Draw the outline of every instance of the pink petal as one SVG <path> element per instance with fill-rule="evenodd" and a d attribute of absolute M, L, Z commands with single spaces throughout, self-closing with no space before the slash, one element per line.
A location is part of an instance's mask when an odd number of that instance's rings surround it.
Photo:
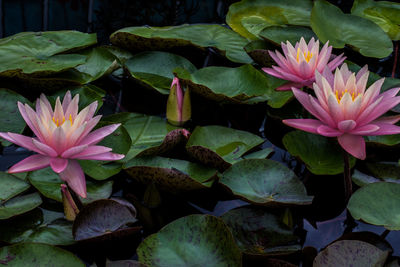
<path fill-rule="evenodd" d="M 325 125 L 321 125 L 321 126 L 317 128 L 317 133 L 324 136 L 329 137 L 335 137 L 339 136 L 343 134 L 344 133 L 338 130 Z"/>
<path fill-rule="evenodd" d="M 84 198 L 86 198 L 87 195 L 86 190 L 86 185 L 85 176 L 82 169 L 79 164 L 76 160 L 69 160 L 67 166 L 64 171 L 59 174 L 60 178 L 64 181 L 66 181 L 71 189 L 80 196 Z"/>
<path fill-rule="evenodd" d="M 368 115 L 369 116 L 364 117 L 361 119 L 362 114 L 359 119 L 360 121 L 361 126 L 362 124 L 366 124 L 374 120 L 382 115 L 395 106 L 400 103 L 400 97 L 394 97 L 392 98 L 386 98 L 381 101 Z"/>
<path fill-rule="evenodd" d="M 375 135 L 375 132 L 380 128 L 376 125 L 372 124 L 369 124 L 361 126 L 355 128 L 355 129 L 350 132 L 350 134 L 357 135 Z"/>
<path fill-rule="evenodd" d="M 55 120 L 57 120 L 61 123 L 63 121 L 64 115 L 64 111 L 59 97 L 57 97 L 54 111 L 54 115 L 53 115 Z"/>
<path fill-rule="evenodd" d="M 0 132 L 0 136 L 8 141 L 18 145 L 32 151 L 39 153 L 41 153 L 41 152 L 38 148 L 33 145 L 31 137 L 27 137 L 19 134 L 13 133 L 6 133 Z"/>
<path fill-rule="evenodd" d="M 363 137 L 361 136 L 349 134 L 342 134 L 344 135 L 338 137 L 339 144 L 341 145 L 343 149 L 353 156 L 359 159 L 364 160 L 366 157 L 365 142 Z"/>
<path fill-rule="evenodd" d="M 33 110 L 31 111 L 31 109 L 28 111 L 24 105 L 20 102 L 18 102 L 18 107 L 21 114 L 23 118 L 27 124 L 28 126 L 37 137 L 38 137 L 43 143 L 44 139 L 39 131 L 34 125 L 34 124 L 31 120 L 29 114 L 28 116 L 28 112 L 33 112 L 34 112 Z"/>
<path fill-rule="evenodd" d="M 50 159 L 50 165 L 54 172 L 59 173 L 63 171 L 64 171 L 68 164 L 68 160 L 63 158 L 55 157 Z"/>
<path fill-rule="evenodd" d="M 75 146 L 70 148 L 66 150 L 62 153 L 61 157 L 65 158 L 69 158 L 74 155 L 79 153 L 86 149 L 89 146 L 87 145 L 78 145 L 80 146 Z"/>
<path fill-rule="evenodd" d="M 377 122 L 373 123 L 380 128 L 376 131 L 371 133 L 372 134 L 367 134 L 370 135 L 376 136 L 379 135 L 388 135 L 399 134 L 400 132 L 400 127 L 396 125 L 384 123 L 375 123 Z"/>
<path fill-rule="evenodd" d="M 51 116 L 53 116 L 53 111 L 52 107 L 50 103 L 44 94 L 43 93 L 40 95 L 40 99 L 46 107 L 50 113 Z"/>
<path fill-rule="evenodd" d="M 275 89 L 277 91 L 286 91 L 291 90 L 292 87 L 299 89 L 303 87 L 305 85 L 301 83 L 297 83 L 289 82 L 287 83 L 286 83 L 280 86 Z"/>
<path fill-rule="evenodd" d="M 52 147 L 56 150 L 58 154 L 62 154 L 65 149 L 66 145 L 66 137 L 62 127 L 57 127 L 54 131 L 53 133 L 51 143 L 52 141 Z"/>
<path fill-rule="evenodd" d="M 76 94 L 65 110 L 65 114 L 66 120 L 68 120 L 71 114 L 72 121 L 73 119 L 74 121 L 78 113 L 79 105 L 78 107 L 79 99 L 79 94 Z"/>
<path fill-rule="evenodd" d="M 58 155 L 56 151 L 52 148 L 46 144 L 42 143 L 41 142 L 36 140 L 37 139 L 32 139 L 33 144 L 41 151 L 38 153 L 52 157 L 56 157 Z"/>
<path fill-rule="evenodd" d="M 285 77 L 279 72 L 278 72 L 275 70 L 271 68 L 267 68 L 266 67 L 262 68 L 263 71 L 270 75 L 281 79 L 285 79 Z"/>
<path fill-rule="evenodd" d="M 102 116 L 100 115 L 99 115 L 95 117 L 90 119 L 90 120 L 86 122 L 86 126 L 82 133 L 80 134 L 79 138 L 77 138 L 76 142 L 77 144 L 81 144 L 81 142 L 90 132 L 97 124 L 100 120 Z"/>
<path fill-rule="evenodd" d="M 305 109 L 311 113 L 311 114 L 319 119 L 319 115 L 315 110 L 310 101 L 310 98 L 308 94 L 298 89 L 294 88 L 292 88 L 292 91 L 297 100 L 302 104 Z"/>
<path fill-rule="evenodd" d="M 381 79 L 373 83 L 366 91 L 363 97 L 363 101 L 362 106 L 366 106 L 371 104 L 374 100 L 375 101 L 378 96 L 382 85 L 384 81 L 384 78 Z"/>
<path fill-rule="evenodd" d="M 92 156 L 99 154 L 103 154 L 111 151 L 112 149 L 108 147 L 102 146 L 90 146 L 86 148 L 86 149 L 79 153 L 72 156 L 70 157 L 73 158 L 83 159 L 87 157 Z"/>
<path fill-rule="evenodd" d="M 108 152 L 106 153 L 98 154 L 89 156 L 81 157 L 79 157 L 79 159 L 86 160 L 99 160 L 110 161 L 119 160 L 125 157 L 126 156 L 122 154 L 110 153 L 112 152 Z"/>
<path fill-rule="evenodd" d="M 400 122 L 400 115 L 393 115 L 395 116 L 390 116 L 382 117 L 377 119 L 373 122 L 371 123 L 378 122 L 390 124 L 394 124 L 398 122 L 399 120 Z"/>
<path fill-rule="evenodd" d="M 89 134 L 81 141 L 80 142 L 81 145 L 85 144 L 87 145 L 91 145 L 96 144 L 102 140 L 103 140 L 103 138 L 113 133 L 121 124 L 113 124 L 98 129 L 94 131 Z"/>
<path fill-rule="evenodd" d="M 44 168 L 50 165 L 50 159 L 49 157 L 38 154 L 36 154 L 28 157 L 14 165 L 7 171 L 10 173 L 15 173 L 31 171 Z"/>
<path fill-rule="evenodd" d="M 66 111 L 70 103 L 72 98 L 71 96 L 71 92 L 68 90 L 65 95 L 63 99 L 62 106 L 63 110 Z"/>
<path fill-rule="evenodd" d="M 348 132 L 352 131 L 356 126 L 358 124 L 353 120 L 345 120 L 338 123 L 338 129 L 343 132 L 345 133 Z"/>
<path fill-rule="evenodd" d="M 331 127 L 335 128 L 336 126 L 336 124 L 332 117 L 319 103 L 315 98 L 310 95 L 309 96 L 310 102 L 318 116 L 316 116 L 318 119 Z"/>
<path fill-rule="evenodd" d="M 342 109 L 339 104 L 336 98 L 333 94 L 330 94 L 328 98 L 328 105 L 330 113 L 334 120 L 338 123 L 343 120 L 344 120 L 344 115 Z"/>
<path fill-rule="evenodd" d="M 299 66 L 297 64 L 297 72 L 295 73 L 288 72 L 288 71 L 275 66 L 272 66 L 273 69 L 283 77 L 283 79 L 290 81 L 297 82 L 301 82 L 307 78 L 305 77 L 299 77 L 301 76 L 297 75 Z"/>
<path fill-rule="evenodd" d="M 342 54 L 338 56 L 337 56 L 331 61 L 328 63 L 328 67 L 330 70 L 334 70 L 336 68 L 341 64 L 343 63 L 346 58 L 346 57 L 342 56 L 344 55 Z"/>
<path fill-rule="evenodd" d="M 318 134 L 317 129 L 322 125 L 323 125 L 320 121 L 313 119 L 288 119 L 281 121 L 285 124 L 294 128 L 302 130 L 308 132 Z"/>

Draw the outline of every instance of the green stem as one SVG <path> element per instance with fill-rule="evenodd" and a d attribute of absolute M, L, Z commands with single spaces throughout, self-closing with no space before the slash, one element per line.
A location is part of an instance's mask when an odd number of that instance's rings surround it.
<path fill-rule="evenodd" d="M 346 203 L 348 202 L 352 194 L 352 183 L 350 171 L 349 155 L 348 154 L 346 151 L 343 151 L 344 167 L 344 181 L 345 197 Z"/>

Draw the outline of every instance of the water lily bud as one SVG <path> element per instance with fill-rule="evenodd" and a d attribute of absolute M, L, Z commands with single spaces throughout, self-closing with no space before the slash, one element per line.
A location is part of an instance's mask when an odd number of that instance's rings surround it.
<path fill-rule="evenodd" d="M 180 126 L 187 122 L 191 117 L 191 108 L 190 93 L 188 87 L 185 91 L 180 87 L 179 79 L 175 76 L 171 85 L 169 97 L 167 103 L 167 116 L 168 122 L 174 125 Z"/>
<path fill-rule="evenodd" d="M 64 209 L 64 213 L 66 217 L 66 219 L 70 221 L 74 221 L 76 217 L 76 216 L 79 212 L 79 210 L 73 198 L 66 185 L 65 184 L 61 184 L 61 188 L 62 198 Z"/>

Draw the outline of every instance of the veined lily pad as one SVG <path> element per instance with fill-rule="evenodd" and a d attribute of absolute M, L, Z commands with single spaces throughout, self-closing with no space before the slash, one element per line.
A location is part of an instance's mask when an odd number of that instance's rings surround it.
<path fill-rule="evenodd" d="M 190 72 L 196 71 L 196 67 L 191 62 L 185 58 L 171 53 L 156 51 L 151 51 L 149 52 L 143 52 L 135 55 L 130 59 L 126 61 L 125 66 L 133 77 L 148 86 L 155 89 L 163 94 L 169 94 L 171 84 L 174 77 L 173 70 L 178 67 L 184 68 Z"/>
<path fill-rule="evenodd" d="M 96 34 L 90 34 L 73 31 L 52 31 L 48 32 L 32 32 L 14 35 L 0 42 L 0 52 L 3 62 L 0 67 L 0 76 L 6 76 L 8 77 L 23 74 L 45 75 L 62 71 L 78 66 L 86 62 L 86 56 L 77 54 L 64 54 L 66 52 L 87 47 L 97 43 Z"/>
<path fill-rule="evenodd" d="M 335 48 L 343 48 L 345 44 L 347 44 L 354 48 L 363 55 L 368 57 L 383 58 L 388 56 L 393 50 L 393 45 L 391 40 L 387 34 L 375 23 L 367 19 L 349 14 L 345 14 L 337 7 L 323 0 L 317 0 L 314 4 L 311 14 L 311 25 L 313 30 L 324 44 L 327 40 Z"/>
<path fill-rule="evenodd" d="M 322 136 L 301 131 L 293 131 L 283 136 L 283 144 L 291 155 L 298 157 L 305 163 L 307 168 L 313 173 L 319 175 L 333 175 L 343 173 L 343 152 L 339 144 L 335 143 L 333 139 L 329 139 Z M 350 166 L 353 167 L 356 161 L 353 157 L 350 156 Z"/>
<path fill-rule="evenodd" d="M 288 40 L 293 46 L 297 41 L 298 43 L 302 36 L 306 40 L 307 44 L 312 37 L 319 39 L 314 32 L 310 28 L 298 26 L 271 26 L 263 29 L 259 34 L 259 36 L 265 39 L 273 42 L 280 46 L 281 42 L 286 43 Z"/>
<path fill-rule="evenodd" d="M 4 202 L 28 189 L 30 186 L 28 183 L 10 174 L 4 172 L 0 172 L 0 203 Z"/>
<path fill-rule="evenodd" d="M 312 2 L 307 0 L 243 0 L 230 6 L 226 19 L 228 25 L 235 31 L 247 38 L 253 40 L 257 39 L 259 32 L 266 27 L 274 25 L 280 25 L 287 24 L 308 26 L 310 14 L 312 7 Z"/>
<path fill-rule="evenodd" d="M 254 255 L 280 255 L 289 254 L 301 250 L 298 237 L 294 235 L 293 231 L 283 224 L 278 216 L 258 207 L 250 206 L 247 206 L 229 211 L 221 217 L 230 229 L 239 247 L 244 253 Z"/>
<path fill-rule="evenodd" d="M 42 203 L 42 199 L 38 193 L 31 193 L 31 194 L 20 196 L 15 197 L 5 202 L 0 205 L 0 220 L 7 219 L 17 215 L 22 214 L 31 210 L 37 207 Z"/>
<path fill-rule="evenodd" d="M 163 27 L 152 27 L 146 26 L 125 28 L 113 33 L 110 37 L 111 44 L 130 50 L 167 50 L 174 47 L 192 46 L 197 47 L 213 47 L 222 52 L 229 59 L 234 62 L 243 63 L 251 63 L 251 58 L 244 52 L 243 47 L 247 44 L 247 40 L 228 28 L 220 25 L 215 25 L 198 24 L 194 25 L 186 25 Z"/>
<path fill-rule="evenodd" d="M 400 184 L 385 182 L 379 182 L 366 185 L 357 190 L 351 197 L 347 207 L 353 217 L 358 220 L 362 220 L 368 223 L 376 225 L 381 225 L 390 230 L 400 230 Z"/>
<path fill-rule="evenodd" d="M 168 191 L 177 192 L 206 188 L 211 186 L 213 182 L 217 172 L 215 169 L 203 166 L 199 164 L 183 160 L 174 159 L 159 157 L 137 157 L 127 162 L 123 167 L 132 178 L 146 184 L 154 183 L 159 187 Z"/>
<path fill-rule="evenodd" d="M 158 232 L 146 238 L 140 245 L 137 250 L 140 262 L 152 266 L 175 266 L 179 267 L 184 266 L 241 266 L 241 251 L 236 245 L 232 235 L 222 220 L 213 216 L 207 215 L 190 215 L 174 221 L 163 228 Z"/>
<path fill-rule="evenodd" d="M 236 68 L 222 67 L 206 67 L 190 73 L 186 70 L 178 68 L 174 70 L 181 80 L 182 84 L 189 86 L 190 91 L 219 102 L 225 102 L 251 104 L 268 101 L 268 104 L 273 107 L 281 107 L 288 99 L 282 103 L 273 101 L 275 95 L 282 96 L 281 92 L 276 92 L 275 89 L 284 83 L 284 81 L 263 73 L 250 65 L 244 65 Z"/>
<path fill-rule="evenodd" d="M 187 151 L 195 158 L 204 164 L 212 166 L 220 170 L 224 170 L 229 167 L 234 163 L 242 159 L 241 156 L 248 151 L 264 142 L 263 138 L 248 132 L 237 130 L 231 128 L 219 126 L 205 126 L 203 127 L 197 126 L 190 137 L 186 145 Z"/>
<path fill-rule="evenodd" d="M 266 159 L 245 159 L 236 163 L 224 172 L 219 182 L 227 187 L 237 196 L 251 203 L 258 205 L 272 206 L 281 205 L 306 205 L 311 204 L 313 197 L 307 195 L 305 187 L 292 171 L 278 162 Z"/>
<path fill-rule="evenodd" d="M 383 251 L 376 247 L 368 243 L 362 241 L 356 240 L 342 240 L 334 243 L 330 245 L 325 249 L 317 255 L 317 256 L 314 260 L 313 266 L 318 267 L 325 267 L 348 266 L 383 266 L 386 259 L 388 255 L 388 251 Z"/>
<path fill-rule="evenodd" d="M 8 266 L 13 267 L 23 266 L 42 267 L 54 266 L 55 263 L 60 264 L 64 267 L 84 267 L 85 265 L 79 258 L 70 252 L 54 246 L 38 243 L 23 243 L 9 246 L 7 246 L 0 248 L 0 262 Z"/>

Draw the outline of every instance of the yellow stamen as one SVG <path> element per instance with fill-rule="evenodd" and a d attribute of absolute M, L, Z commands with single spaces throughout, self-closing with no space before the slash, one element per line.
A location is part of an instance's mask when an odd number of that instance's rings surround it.
<path fill-rule="evenodd" d="M 73 122 L 72 121 L 72 114 L 69 115 L 69 121 L 71 122 L 71 126 Z"/>
<path fill-rule="evenodd" d="M 311 52 L 307 51 L 308 52 L 303 52 L 304 57 L 307 63 L 310 61 L 313 56 L 313 54 Z M 300 57 L 300 48 L 298 48 L 297 51 L 296 61 L 299 62 L 300 60 L 299 55 Z"/>
<path fill-rule="evenodd" d="M 351 96 L 353 103 L 354 101 L 360 94 L 360 93 L 355 94 L 357 93 L 355 91 L 351 92 L 351 95 L 350 92 L 348 92 L 348 89 L 346 89 L 340 93 L 339 94 L 338 90 L 335 90 L 335 95 L 338 102 L 339 104 L 341 100 L 345 93 L 347 93 L 347 91 Z"/>
<path fill-rule="evenodd" d="M 57 120 L 53 115 L 52 121 L 56 124 L 57 128 L 58 127 L 62 125 L 65 121 L 65 117 L 63 115 L 63 118 L 61 122 L 61 124 L 58 118 Z M 71 125 L 72 123 L 72 117 L 70 117 L 71 121 Z"/>

